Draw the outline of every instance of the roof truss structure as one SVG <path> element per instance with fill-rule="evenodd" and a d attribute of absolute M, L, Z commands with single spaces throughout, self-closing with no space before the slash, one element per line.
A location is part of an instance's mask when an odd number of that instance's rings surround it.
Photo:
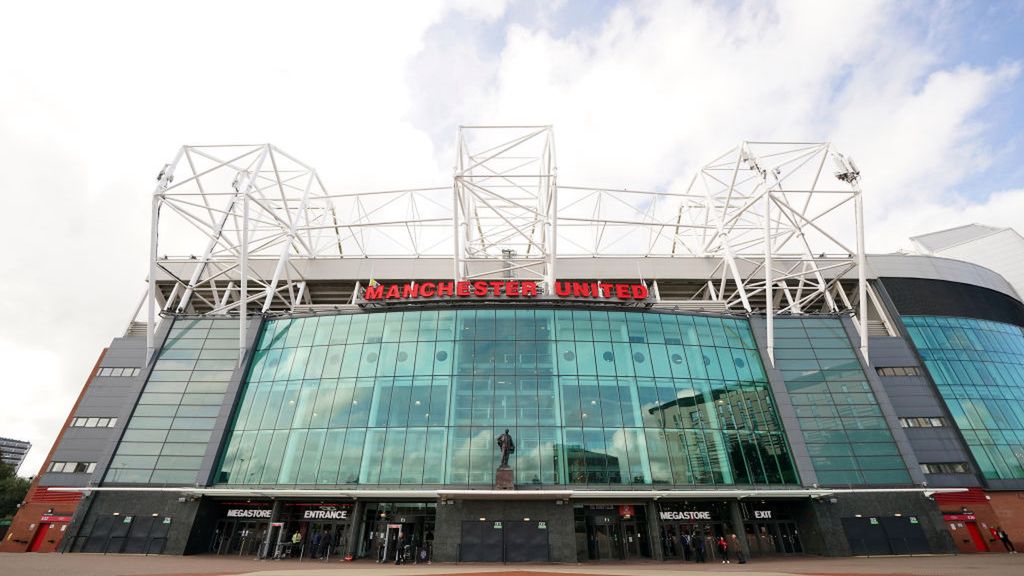
<path fill-rule="evenodd" d="M 408 257 L 451 259 L 456 280 L 510 278 L 533 279 L 549 284 L 557 278 L 557 257 L 704 257 L 718 263 L 699 288 L 685 297 L 737 313 L 767 315 L 770 353 L 773 349 L 773 319 L 776 314 L 854 313 L 866 356 L 868 307 L 872 298 L 865 279 L 863 209 L 857 167 L 828 143 L 744 142 L 701 168 L 684 191 L 652 191 L 558 185 L 553 131 L 550 126 L 466 126 L 459 129 L 452 185 L 332 195 L 314 169 L 272 145 L 183 146 L 159 174 L 152 204 L 150 278 L 172 278 L 173 286 L 149 282 L 147 334 L 151 355 L 157 315 L 178 313 L 246 317 L 255 314 L 289 313 L 316 303 L 306 282 L 309 263 L 327 259 Z M 244 356 L 246 322 L 239 322 L 240 358 Z"/>

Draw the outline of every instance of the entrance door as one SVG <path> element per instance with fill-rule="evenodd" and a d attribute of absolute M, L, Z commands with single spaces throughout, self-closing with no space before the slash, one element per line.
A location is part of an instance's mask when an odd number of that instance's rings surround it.
<path fill-rule="evenodd" d="M 928 553 L 930 549 L 926 538 L 919 524 L 912 521 L 910 517 L 882 517 L 880 520 L 894 554 L 917 554 Z"/>
<path fill-rule="evenodd" d="M 977 526 L 976 522 L 966 522 L 965 526 L 977 551 L 984 552 L 988 551 L 988 547 L 980 531 Z"/>
<path fill-rule="evenodd" d="M 633 558 L 641 556 L 647 544 L 642 541 L 640 532 L 635 521 L 623 521 L 623 545 L 626 558 Z"/>
<path fill-rule="evenodd" d="M 107 543 L 115 520 L 120 520 L 117 517 L 105 516 L 96 519 L 86 539 L 81 551 L 89 553 L 100 553 L 105 552 Z"/>
<path fill-rule="evenodd" d="M 126 538 L 122 552 L 138 554 L 146 551 L 150 531 L 157 518 L 151 517 L 140 517 L 130 525 L 130 529 Z"/>
<path fill-rule="evenodd" d="M 463 521 L 462 528 L 462 538 L 459 550 L 459 560 L 465 562 L 502 562 L 504 555 L 504 545 L 503 524 L 499 522 L 475 521 Z"/>
<path fill-rule="evenodd" d="M 873 518 L 842 518 L 841 520 L 851 551 L 852 555 L 890 555 L 892 551 L 885 533 L 877 519 Z"/>
<path fill-rule="evenodd" d="M 46 535 L 50 528 L 51 524 L 46 522 L 41 522 L 29 546 L 29 552 L 35 552 L 39 550 L 45 540 Z"/>
<path fill-rule="evenodd" d="M 779 534 L 779 539 L 781 542 L 781 552 L 787 554 L 803 554 L 801 539 L 795 523 L 791 522 L 782 522 L 776 524 Z"/>
<path fill-rule="evenodd" d="M 622 537 L 620 528 L 616 522 L 615 524 L 596 524 L 592 526 L 593 554 L 591 559 L 606 560 L 622 560 L 624 552 L 622 545 Z"/>
<path fill-rule="evenodd" d="M 121 553 L 129 531 L 135 518 L 129 516 L 115 517 L 114 522 L 111 528 L 110 536 L 104 553 Z"/>
<path fill-rule="evenodd" d="M 548 562 L 550 558 L 549 551 L 548 532 L 546 528 L 546 523 L 519 521 L 503 522 L 504 542 L 506 553 L 505 561 L 510 562 Z"/>
<path fill-rule="evenodd" d="M 153 518 L 153 522 L 146 542 L 144 554 L 159 554 L 163 552 L 170 528 L 170 517 L 164 517 L 163 519 Z"/>

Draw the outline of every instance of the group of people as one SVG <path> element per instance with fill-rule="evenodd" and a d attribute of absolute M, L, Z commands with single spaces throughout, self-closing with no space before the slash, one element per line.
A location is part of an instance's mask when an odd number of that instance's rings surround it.
<path fill-rule="evenodd" d="M 325 528 L 318 531 L 314 531 L 309 541 L 309 546 L 304 555 L 309 558 L 320 559 L 328 557 L 334 545 L 332 533 Z M 291 545 L 290 556 L 299 556 L 302 551 L 303 534 L 297 528 L 291 538 Z"/>
<path fill-rule="evenodd" d="M 707 545 L 705 539 L 702 535 L 695 533 L 683 533 L 680 537 L 680 543 L 683 553 L 684 561 L 690 561 L 691 559 L 697 563 L 706 563 L 708 554 Z M 715 542 L 714 546 L 717 551 L 717 555 L 722 563 L 731 563 L 731 559 L 730 555 L 731 551 L 729 541 L 723 536 L 719 536 Z M 736 551 L 734 555 L 740 563 L 746 563 L 741 551 Z"/>

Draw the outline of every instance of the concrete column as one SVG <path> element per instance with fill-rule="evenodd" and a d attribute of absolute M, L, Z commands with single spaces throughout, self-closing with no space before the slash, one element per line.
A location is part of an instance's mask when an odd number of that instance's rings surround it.
<path fill-rule="evenodd" d="M 265 558 L 273 554 L 272 545 L 273 523 L 278 522 L 280 517 L 283 505 L 280 500 L 275 500 L 272 507 L 271 517 L 267 525 L 266 535 L 261 547 L 261 551 L 259 556 Z"/>
<path fill-rule="evenodd" d="M 657 503 L 652 501 L 646 505 L 646 511 L 648 530 L 648 539 L 652 554 L 652 558 L 660 561 L 664 560 L 664 552 L 661 539 L 660 522 L 658 515 L 658 507 Z"/>
<path fill-rule="evenodd" d="M 750 559 L 750 553 L 749 544 L 746 538 L 743 519 L 739 501 L 734 500 L 729 502 L 730 523 L 732 532 L 736 535 L 740 551 L 746 559 Z M 734 546 L 735 542 L 730 542 L 730 547 Z"/>
<path fill-rule="evenodd" d="M 353 512 L 349 531 L 346 538 L 345 549 L 342 555 L 351 555 L 355 557 L 357 553 L 356 549 L 365 511 L 365 502 L 361 501 L 356 501 L 353 508 Z"/>

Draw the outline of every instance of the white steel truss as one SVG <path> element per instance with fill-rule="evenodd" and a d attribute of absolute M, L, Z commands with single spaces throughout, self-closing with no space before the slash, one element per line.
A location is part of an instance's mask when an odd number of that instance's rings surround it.
<path fill-rule="evenodd" d="M 460 128 L 456 145 L 457 153 L 453 187 L 454 277 L 459 280 L 485 278 L 531 277 L 551 284 L 554 279 L 557 230 L 557 191 L 553 132 L 550 126 L 465 126 Z"/>
<path fill-rule="evenodd" d="M 698 287 L 680 298 L 713 304 L 728 312 L 767 315 L 769 356 L 774 349 L 773 317 L 778 314 L 854 313 L 866 357 L 870 295 L 865 276 L 863 207 L 857 167 L 828 143 L 745 142 L 702 167 L 684 190 L 653 191 L 558 185 L 553 134 L 551 126 L 474 126 L 459 128 L 452 185 L 332 195 L 314 169 L 271 145 L 184 146 L 160 172 L 153 196 L 150 279 L 147 296 L 147 342 L 152 355 L 157 313 L 247 316 L 288 312 L 317 303 L 307 285 L 306 268 L 315 260 L 400 257 L 452 259 L 454 279 L 535 278 L 549 285 L 556 279 L 556 257 L 704 258 L 716 264 Z M 245 354 L 246 322 L 239 321 L 240 359 Z M 874 318 L 886 318 L 874 301 Z M 830 158 L 838 170 L 827 169 Z"/>

